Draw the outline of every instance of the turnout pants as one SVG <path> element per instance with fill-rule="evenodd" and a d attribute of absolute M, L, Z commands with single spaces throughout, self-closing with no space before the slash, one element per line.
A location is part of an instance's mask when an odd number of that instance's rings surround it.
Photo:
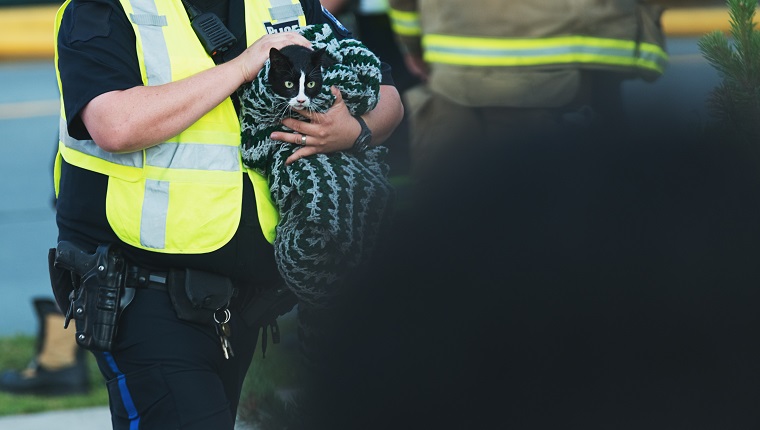
<path fill-rule="evenodd" d="M 501 150 L 504 145 L 527 142 L 538 137 L 580 127 L 601 126 L 624 130 L 627 126 L 621 92 L 622 78 L 619 74 L 608 72 L 584 71 L 581 77 L 581 84 L 573 100 L 564 106 L 553 108 L 529 108 L 498 106 L 475 107 L 458 104 L 444 95 L 433 92 L 424 85 L 419 85 L 405 92 L 404 98 L 410 123 L 410 142 L 411 168 L 414 176 L 424 176 L 439 169 L 441 162 L 456 162 L 462 155 L 478 151 L 485 154 Z"/>

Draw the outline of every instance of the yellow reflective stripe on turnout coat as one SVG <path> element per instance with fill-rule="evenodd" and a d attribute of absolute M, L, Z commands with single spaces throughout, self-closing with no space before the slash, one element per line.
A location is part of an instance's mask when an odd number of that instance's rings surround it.
<path fill-rule="evenodd" d="M 216 250 L 229 241 L 237 230 L 241 214 L 243 166 L 239 152 L 240 126 L 232 101 L 228 98 L 186 130 L 163 143 L 140 151 L 117 154 L 104 151 L 91 140 L 77 140 L 68 135 L 63 102 L 61 108 L 59 153 L 68 163 L 109 176 L 106 204 L 106 212 L 109 223 L 119 238 L 130 245 L 151 251 L 169 253 L 203 253 Z M 185 78 L 214 66 L 192 29 L 181 0 L 120 0 L 135 32 L 139 65 L 144 85 L 159 85 Z M 279 23 L 305 25 L 305 19 L 298 0 L 245 0 L 248 45 Z M 268 241 L 273 242 L 278 215 L 270 197 L 266 180 L 258 173 L 247 171 L 254 185 L 258 212 L 262 230 Z M 64 11 L 70 0 L 61 5 L 56 21 L 56 38 Z M 55 173 L 58 187 L 60 168 L 58 164 Z"/>

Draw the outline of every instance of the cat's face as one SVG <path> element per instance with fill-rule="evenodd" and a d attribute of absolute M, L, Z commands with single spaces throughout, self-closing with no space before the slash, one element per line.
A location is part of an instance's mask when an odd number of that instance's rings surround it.
<path fill-rule="evenodd" d="M 297 45 L 291 45 L 278 50 L 274 47 L 270 51 L 270 67 L 268 79 L 273 91 L 277 94 L 287 99 L 290 107 L 297 109 L 308 109 L 311 105 L 313 98 L 320 94 L 323 81 L 322 68 L 330 66 L 331 60 L 325 54 L 325 49 L 313 50 Z"/>

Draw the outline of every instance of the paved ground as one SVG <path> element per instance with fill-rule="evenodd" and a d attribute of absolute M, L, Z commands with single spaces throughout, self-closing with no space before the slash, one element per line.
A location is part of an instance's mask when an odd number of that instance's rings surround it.
<path fill-rule="evenodd" d="M 56 411 L 34 414 L 16 416 L 0 417 L 0 430 L 49 430 L 54 428 L 61 429 L 94 430 L 102 430 L 110 428 L 110 415 L 107 407 L 92 408 L 63 411 Z"/>
<path fill-rule="evenodd" d="M 63 429 L 90 430 L 102 430 L 111 428 L 110 421 L 110 415 L 107 407 L 96 407 L 91 408 L 62 411 L 56 411 L 34 414 L 4 417 L 0 417 L 0 430 L 40 430 Z M 240 424 L 236 426 L 236 430 L 254 430 L 251 427 Z"/>
<path fill-rule="evenodd" d="M 0 159 L 0 245 L 0 314 L 3 322 L 0 326 L 0 337 L 18 333 L 29 334 L 37 332 L 37 322 L 33 314 L 31 298 L 35 296 L 52 296 L 47 272 L 46 253 L 49 247 L 55 246 L 57 233 L 52 202 L 53 193 L 52 162 L 57 137 L 58 107 L 55 71 L 50 61 L 0 63 L 0 143 L 5 153 Z"/>

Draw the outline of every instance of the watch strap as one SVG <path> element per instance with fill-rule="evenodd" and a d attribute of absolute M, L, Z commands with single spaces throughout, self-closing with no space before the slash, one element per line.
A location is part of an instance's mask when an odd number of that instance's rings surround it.
<path fill-rule="evenodd" d="M 372 133 L 366 123 L 361 116 L 353 116 L 357 120 L 361 127 L 361 130 L 359 135 L 352 146 L 351 151 L 356 152 L 363 152 L 369 149 L 372 136 Z"/>

